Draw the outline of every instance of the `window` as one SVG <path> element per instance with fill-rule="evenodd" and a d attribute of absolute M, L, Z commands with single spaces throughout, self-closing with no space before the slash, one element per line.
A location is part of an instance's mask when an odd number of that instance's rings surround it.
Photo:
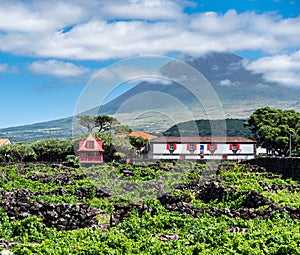
<path fill-rule="evenodd" d="M 174 143 L 170 144 L 169 150 L 174 150 L 174 144 L 172 144 Z"/>
<path fill-rule="evenodd" d="M 87 153 L 85 152 L 80 152 L 80 156 L 82 157 L 86 157 L 87 155 Z"/>
<path fill-rule="evenodd" d="M 192 151 L 197 150 L 197 144 L 187 144 L 187 150 L 188 150 Z"/>
<path fill-rule="evenodd" d="M 173 151 L 176 150 L 176 144 L 174 143 L 168 143 L 167 146 L 167 150 Z"/>
<path fill-rule="evenodd" d="M 87 148 L 90 149 L 94 149 L 94 141 L 88 141 L 87 144 Z"/>
<path fill-rule="evenodd" d="M 234 150 L 235 151 L 240 150 L 240 144 L 230 144 L 230 150 Z"/>
<path fill-rule="evenodd" d="M 91 157 L 95 156 L 94 155 L 94 152 L 88 152 L 88 156 Z"/>

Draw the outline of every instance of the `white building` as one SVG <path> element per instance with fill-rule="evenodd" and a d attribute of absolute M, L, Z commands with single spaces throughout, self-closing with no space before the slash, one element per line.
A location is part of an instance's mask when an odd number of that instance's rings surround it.
<path fill-rule="evenodd" d="M 219 160 L 223 159 L 234 160 L 240 160 L 251 159 L 255 157 L 256 153 L 256 141 L 255 141 L 241 137 L 160 137 L 150 141 L 150 158 L 159 160 L 160 159 L 176 159 L 174 160 L 183 159 L 189 160 L 206 159 L 210 159 Z"/>

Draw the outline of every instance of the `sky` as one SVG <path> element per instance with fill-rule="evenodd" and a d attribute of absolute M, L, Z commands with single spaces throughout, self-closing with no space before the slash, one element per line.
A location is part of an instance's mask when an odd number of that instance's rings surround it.
<path fill-rule="evenodd" d="M 1 108 L 0 128 L 29 124 L 72 116 L 77 102 L 86 85 L 98 72 L 123 59 L 147 55 L 174 56 L 181 54 L 200 56 L 210 51 L 233 53 L 250 60 L 246 67 L 254 73 L 262 73 L 267 81 L 277 82 L 288 88 L 300 86 L 300 0 L 201 0 L 197 1 L 141 0 L 88 0 L 55 0 L 51 1 L 41 0 L 0 0 L 0 83 L 2 95 L 0 104 Z"/>

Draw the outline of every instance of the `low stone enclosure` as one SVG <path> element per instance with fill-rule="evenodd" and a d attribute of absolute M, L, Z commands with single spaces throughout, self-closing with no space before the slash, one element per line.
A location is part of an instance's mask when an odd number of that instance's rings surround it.
<path fill-rule="evenodd" d="M 248 164 L 255 165 L 263 167 L 269 172 L 280 174 L 285 178 L 291 178 L 296 180 L 300 180 L 300 158 L 278 157 L 264 157 L 260 158 L 256 158 L 251 160 L 245 161 L 242 163 Z"/>
<path fill-rule="evenodd" d="M 205 176 L 205 178 L 200 181 L 197 180 L 191 183 L 178 185 L 175 189 L 184 190 L 188 190 L 194 194 L 195 194 L 195 199 L 199 199 L 207 203 L 214 200 L 221 201 L 226 197 L 237 198 L 245 195 L 246 197 L 240 208 L 236 209 L 228 209 L 230 208 L 220 209 L 215 207 L 201 208 L 194 208 L 191 202 L 192 198 L 188 195 L 183 195 L 177 196 L 167 193 L 158 198 L 165 209 L 182 213 L 191 215 L 197 218 L 203 213 L 207 213 L 214 217 L 225 215 L 232 218 L 241 218 L 247 220 L 256 218 L 265 219 L 272 217 L 275 211 L 284 212 L 288 213 L 292 219 L 300 219 L 300 208 L 297 208 L 289 206 L 280 206 L 266 198 L 256 191 L 248 191 L 240 192 L 236 189 L 230 187 L 226 185 L 221 184 L 223 178 L 218 176 L 218 172 L 221 168 L 230 170 L 234 165 L 220 165 L 218 170 L 216 172 L 216 177 Z M 111 215 L 110 226 L 114 226 L 125 220 L 129 212 L 134 209 L 138 209 L 138 214 L 142 215 L 144 211 L 154 212 L 156 208 L 150 208 L 144 205 L 141 203 L 132 203 L 127 205 L 119 204 L 115 205 L 115 209 Z M 275 192 L 284 189 L 294 192 L 300 193 L 300 184 L 296 185 L 277 185 L 260 182 L 260 184 L 264 190 Z M 256 172 L 265 172 L 264 168 L 259 166 L 247 164 L 245 167 L 245 171 Z M 264 177 L 272 179 L 278 177 L 271 174 L 266 173 Z M 266 209 L 256 209 L 261 206 L 266 206 Z"/>
<path fill-rule="evenodd" d="M 57 196 L 66 195 L 71 192 L 61 187 L 60 189 L 44 192 L 35 192 L 24 189 L 14 189 L 10 191 L 2 191 L 2 199 L 0 205 L 10 218 L 12 220 L 18 220 L 34 215 L 42 218 L 44 225 L 48 227 L 54 227 L 60 230 L 70 230 L 87 227 L 100 228 L 104 231 L 109 228 L 115 226 L 124 221 L 132 210 L 136 210 L 141 217 L 144 212 L 155 213 L 156 209 L 146 205 L 141 201 L 128 202 L 127 204 L 114 203 L 114 209 L 111 214 L 106 214 L 99 209 L 91 208 L 88 204 L 84 202 L 73 204 L 46 203 L 42 200 L 37 200 L 34 203 L 30 198 L 45 195 Z M 280 206 L 265 197 L 256 191 L 240 191 L 228 185 L 222 184 L 223 177 L 219 175 L 220 169 L 226 170 L 230 170 L 235 166 L 231 164 L 220 164 L 218 169 L 208 170 L 202 170 L 202 179 L 196 179 L 187 184 L 178 184 L 175 188 L 179 190 L 188 190 L 193 194 L 194 198 L 207 203 L 211 201 L 221 201 L 227 198 L 234 199 L 241 196 L 246 197 L 239 208 L 233 209 L 228 208 L 220 209 L 215 207 L 197 208 L 193 206 L 192 197 L 187 194 L 176 196 L 169 192 L 158 197 L 159 201 L 166 210 L 192 215 L 194 217 L 200 217 L 201 214 L 206 213 L 216 217 L 223 215 L 234 218 L 251 219 L 256 218 L 267 219 L 271 217 L 275 211 L 285 212 L 289 214 L 292 219 L 300 219 L 300 208 L 288 206 Z M 56 175 L 52 174 L 32 175 L 27 176 L 28 179 L 47 182 L 51 180 L 56 183 L 62 183 L 68 186 L 72 180 L 86 177 L 79 175 L 72 175 L 66 167 L 66 173 Z M 80 201 L 91 198 L 112 199 L 109 190 L 105 190 L 97 187 L 91 188 L 80 187 L 75 189 L 73 194 Z M 275 192 L 283 189 L 299 193 L 300 191 L 300 185 L 279 185 L 264 183 L 259 183 L 264 190 Z M 296 165 L 288 175 L 285 171 L 283 177 L 298 176 L 295 169 L 300 160 L 292 159 L 288 161 L 280 161 L 282 159 L 276 159 L 268 165 L 276 164 L 279 160 L 283 166 L 286 162 Z M 244 172 L 265 172 L 265 168 L 261 166 L 251 164 L 260 160 L 253 161 L 245 165 Z M 278 177 L 270 173 L 264 173 L 265 177 L 270 179 Z M 107 219 L 106 223 L 99 223 L 96 217 L 99 217 Z M 129 171 L 123 170 L 123 174 L 130 176 Z M 153 169 L 159 168 L 159 163 L 153 165 Z M 263 209 L 257 209 L 263 205 Z"/>

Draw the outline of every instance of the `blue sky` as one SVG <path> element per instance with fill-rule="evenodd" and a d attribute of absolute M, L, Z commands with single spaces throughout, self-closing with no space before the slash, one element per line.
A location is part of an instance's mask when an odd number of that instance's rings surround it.
<path fill-rule="evenodd" d="M 250 59 L 248 66 L 249 70 L 262 73 L 266 80 L 280 83 L 288 88 L 300 85 L 300 0 L 217 0 L 189 1 L 147 0 L 84 1 L 80 0 L 68 1 L 36 1 L 0 0 L 0 81 L 2 94 L 1 101 L 2 112 L 0 120 L 0 128 L 39 122 L 72 116 L 78 98 L 91 78 L 100 70 L 120 60 L 137 56 L 150 55 L 173 56 L 179 53 L 199 56 L 209 51 L 231 52 Z"/>

